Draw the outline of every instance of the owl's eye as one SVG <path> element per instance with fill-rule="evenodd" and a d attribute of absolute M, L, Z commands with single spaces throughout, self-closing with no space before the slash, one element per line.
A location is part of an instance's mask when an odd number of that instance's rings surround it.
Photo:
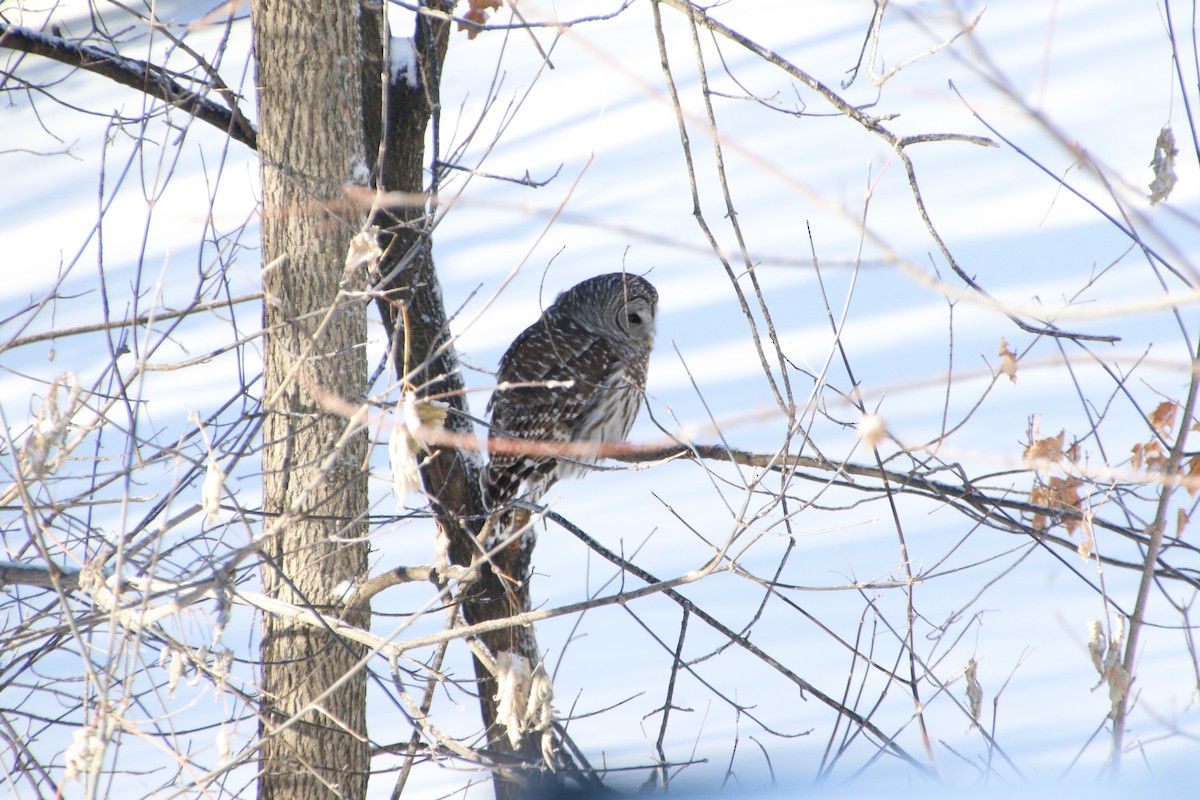
<path fill-rule="evenodd" d="M 628 321 L 633 325 L 640 325 L 642 322 L 642 318 L 640 314 L 635 312 L 628 315 Z"/>

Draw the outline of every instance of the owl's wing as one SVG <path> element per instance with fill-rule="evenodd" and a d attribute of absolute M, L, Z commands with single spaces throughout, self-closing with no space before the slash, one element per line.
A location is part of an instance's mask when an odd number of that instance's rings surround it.
<path fill-rule="evenodd" d="M 492 426 L 488 437 L 563 442 L 571 441 L 579 418 L 594 400 L 609 374 L 616 354 L 610 344 L 568 320 L 549 322 L 543 319 L 526 329 L 514 342 L 502 359 L 497 377 L 500 383 L 535 384 L 497 390 L 489 402 Z M 557 460 L 550 454 L 492 452 L 484 481 L 485 499 L 491 507 L 516 497 L 522 481 L 532 482 L 549 475 Z M 543 383 L 572 381 L 571 386 L 547 386 Z"/>

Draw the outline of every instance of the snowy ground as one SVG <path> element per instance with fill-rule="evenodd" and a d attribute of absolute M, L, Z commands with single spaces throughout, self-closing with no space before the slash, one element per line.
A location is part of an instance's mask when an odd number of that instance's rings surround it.
<path fill-rule="evenodd" d="M 730 446 L 767 453 L 779 445 L 787 422 L 774 403 L 727 276 L 696 225 L 674 113 L 665 91 L 649 3 L 640 1 L 614 19 L 576 26 L 554 45 L 548 70 L 524 31 L 453 37 L 443 87 L 443 152 L 451 153 L 480 115 L 502 52 L 499 99 L 458 161 L 493 174 L 554 180 L 540 190 L 459 174 L 445 185 L 434 250 L 478 415 L 499 354 L 559 291 L 592 274 L 625 269 L 646 274 L 660 290 L 661 308 L 648 388 L 651 411 L 667 430 L 715 443 L 714 418 Z M 1018 469 L 1030 417 L 1040 414 L 1042 435 L 1087 433 L 1077 386 L 1099 407 L 1115 392 L 1112 376 L 1074 349 L 1069 373 L 1055 344 L 1020 331 L 999 311 L 964 298 L 951 312 L 933 277 L 959 288 L 916 212 L 903 168 L 882 140 L 853 126 L 760 58 L 722 42 L 727 74 L 703 32 L 713 90 L 828 116 L 786 116 L 751 100 L 717 99 L 716 113 L 735 209 L 785 353 L 797 404 L 805 408 L 814 390 L 830 416 L 853 425 L 858 413 L 799 370 L 821 373 L 834 351 L 813 257 L 835 315 L 846 311 L 842 339 L 868 407 L 877 407 L 900 442 L 924 443 L 970 411 L 989 385 L 1001 336 L 1023 357 L 1018 382 L 1001 380 L 939 455 L 983 473 Z M 159 145 L 138 152 L 132 134 L 71 107 L 141 116 L 149 100 L 97 78 L 74 76 L 45 97 L 11 93 L 2 113 L 0 240 L 5 243 L 0 340 L 183 305 L 195 290 L 198 273 L 231 260 L 230 294 L 257 290 L 257 166 L 252 154 L 193 124 L 181 145 L 156 121 L 144 133 Z M 1008 784 L 1095 779 L 1108 755 L 1107 696 L 1087 654 L 1088 623 L 1116 618 L 1092 584 L 1129 610 L 1139 576 L 986 528 L 930 503 L 905 500 L 900 503 L 912 569 L 928 576 L 912 590 L 921 621 L 917 649 L 947 688 L 922 690 L 934 766 L 951 785 Z M 949 132 L 993 137 L 970 111 L 1113 213 L 1106 189 L 1031 117 L 1034 110 L 1108 171 L 1114 194 L 1139 215 L 1138 229 L 1189 275 L 1196 261 L 1200 181 L 1159 3 L 1067 0 L 1056 4 L 958 4 L 965 19 L 984 11 L 975 35 L 1011 87 L 1011 97 L 971 68 L 981 60 L 966 42 L 906 67 L 878 92 L 863 75 L 842 94 L 906 135 Z M 1143 259 L 1110 223 L 1010 148 L 941 141 L 910 148 L 930 214 L 966 272 L 1007 303 L 1058 307 L 1074 300 L 1094 317 L 1059 317 L 1062 328 L 1123 337 L 1093 350 L 1135 375 L 1128 388 L 1147 412 L 1165 397 L 1182 398 L 1191 356 L 1179 328 L 1196 336 L 1196 297 L 1179 312 L 1132 307 L 1164 296 Z M 778 580 L 800 588 L 783 593 L 811 617 L 773 598 L 749 638 L 817 688 L 840 699 L 852 668 L 863 711 L 919 758 L 926 757 L 909 696 L 869 674 L 837 637 L 905 672 L 886 621 L 904 623 L 902 591 L 846 585 L 901 577 L 895 525 L 885 503 L 844 507 L 858 495 L 833 493 L 785 522 L 778 509 L 748 526 L 742 565 L 769 578 L 791 541 L 795 546 Z M 594 765 L 651 764 L 681 612 L 673 601 L 654 597 L 539 623 L 536 634 L 555 675 L 556 705 Z M 732 771 L 743 789 L 769 787 L 768 762 L 780 784 L 810 785 L 829 742 L 832 713 L 760 662 L 733 647 L 681 676 L 664 750 L 674 762 L 703 761 L 681 773 L 682 785 L 709 789 Z M 554 487 L 552 508 L 661 579 L 702 567 L 719 543 L 767 502 L 745 488 L 751 469 L 676 463 L 635 471 L 616 470 Z M 1195 661 L 1176 615 L 1158 597 L 1138 665 L 1128 780 L 1187 775 L 1200 732 Z M 858 56 L 870 17 L 857 4 L 732 0 L 711 13 L 837 90 Z M 95 333 L 0 351 L 0 411 L 16 439 L 47 382 L 68 369 L 90 386 L 108 369 L 110 341 Z M 257 373 L 255 344 L 198 368 L 144 375 L 139 423 L 169 442 L 230 397 L 232 372 Z M 671 62 L 688 121 L 704 215 L 739 272 L 740 259 L 715 176 L 689 31 L 679 14 L 664 7 Z M 549 526 L 538 543 L 534 602 L 547 609 L 615 590 L 614 571 L 563 530 Z M 887 69 L 955 32 L 942 4 L 920 3 L 890 9 L 877 68 Z M 765 590 L 723 573 L 680 590 L 735 631 L 754 617 Z M 927 786 L 912 769 L 857 742 L 830 781 L 854 793 L 880 786 Z M 150 359 L 164 363 L 199 357 L 235 339 L 228 311 L 185 322 Z M 373 537 L 378 568 L 433 561 L 428 521 L 385 524 Z M 1144 200 L 1155 136 L 1170 121 L 1180 139 L 1179 184 L 1169 203 L 1152 209 Z M 1130 403 L 1114 402 L 1102 425 L 1106 452 L 1089 445 L 1090 464 L 1119 464 L 1147 432 Z M 428 586 L 395 588 L 375 601 L 375 632 L 385 635 L 429 599 Z M 852 431 L 817 415 L 809 433 L 827 457 L 871 463 Z M 442 729 L 467 735 L 479 725 L 473 698 L 448 694 L 434 708 Z M 981 724 L 1007 756 L 1001 759 L 965 716 L 964 668 L 974 658 L 985 696 Z M 185 729 L 190 714 L 212 714 L 212 686 L 203 683 L 162 701 Z M 426 766 L 411 796 L 438 797 L 482 775 Z M 245 22 L 234 33 L 221 75 L 249 93 Z M 369 709 L 380 742 L 408 740 L 392 705 L 380 695 Z M 91 524 L 113 536 L 145 512 L 138 506 L 97 506 Z M 595 2 L 523 3 L 526 19 L 596 13 Z M 377 513 L 393 511 L 385 444 L 372 461 Z M 684 657 L 696 658 L 724 642 L 692 618 Z M 249 462 L 229 483 L 244 506 L 254 506 L 258 476 Z M 16 73 L 35 84 L 64 72 L 29 56 Z M 232 622 L 225 640 L 245 649 L 255 626 L 249 617 Z M 233 311 L 241 336 L 258 328 L 257 304 Z M 39 312 L 8 318 L 57 284 L 59 298 Z M 631 438 L 659 442 L 663 435 L 643 414 Z M 826 374 L 838 390 L 851 385 L 838 355 Z M 108 497 L 153 495 L 154 484 L 111 488 Z M 789 486 L 796 505 L 818 495 L 818 482 Z M 162 19 L 192 20 L 185 3 L 156 9 Z M 469 674 L 466 648 L 456 650 L 449 670 Z M 1132 556 L 1125 544 L 1099 538 L 1099 550 Z M 1027 492 L 1028 472 L 997 481 Z M 217 36 L 200 30 L 188 41 L 199 50 Z M 932 32 L 906 20 L 908 12 L 940 25 Z M 746 708 L 739 715 L 700 680 Z M 372 789 L 385 798 L 394 778 L 384 775 Z M 1182 604 L 1196 597 L 1181 585 L 1169 591 Z M 234 737 L 251 737 L 255 724 L 243 720 Z M 620 785 L 637 786 L 647 774 L 633 771 Z M 860 224 L 869 189 L 866 244 Z M 436 614 L 414 630 L 441 628 Z M 486 782 L 465 796 L 488 796 Z"/>

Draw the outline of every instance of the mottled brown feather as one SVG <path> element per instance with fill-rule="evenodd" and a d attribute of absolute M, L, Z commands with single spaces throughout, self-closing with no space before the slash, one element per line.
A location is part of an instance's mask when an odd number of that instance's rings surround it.
<path fill-rule="evenodd" d="M 501 385 L 488 403 L 492 428 L 488 437 L 493 442 L 501 438 L 548 442 L 607 442 L 623 440 L 632 426 L 644 389 L 647 362 L 652 343 L 657 291 L 643 278 L 613 273 L 586 280 L 560 295 L 537 322 L 522 331 L 501 359 L 497 379 Z M 534 502 L 559 478 L 582 472 L 584 464 L 598 460 L 584 453 L 569 458 L 539 453 L 493 452 L 482 482 L 488 508 L 497 508 L 520 495 L 522 490 Z M 572 386 L 503 386 L 507 384 L 535 384 L 573 380 Z"/>

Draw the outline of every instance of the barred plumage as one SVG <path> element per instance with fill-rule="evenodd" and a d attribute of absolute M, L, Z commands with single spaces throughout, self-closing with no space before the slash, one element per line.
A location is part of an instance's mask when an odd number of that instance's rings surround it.
<path fill-rule="evenodd" d="M 494 443 L 500 438 L 530 440 L 532 450 L 543 444 L 593 443 L 600 445 L 626 439 L 643 398 L 648 358 L 653 344 L 657 293 L 649 282 L 638 276 L 614 273 L 590 278 L 561 293 L 540 318 L 517 337 L 500 360 L 499 385 L 488 404 L 492 426 L 488 440 Z M 558 479 L 579 474 L 601 457 L 600 453 L 563 447 L 570 452 L 493 452 L 482 478 L 484 498 L 489 509 L 495 509 L 524 493 L 526 499 L 537 501 Z M 554 382 L 572 382 L 565 386 Z"/>

